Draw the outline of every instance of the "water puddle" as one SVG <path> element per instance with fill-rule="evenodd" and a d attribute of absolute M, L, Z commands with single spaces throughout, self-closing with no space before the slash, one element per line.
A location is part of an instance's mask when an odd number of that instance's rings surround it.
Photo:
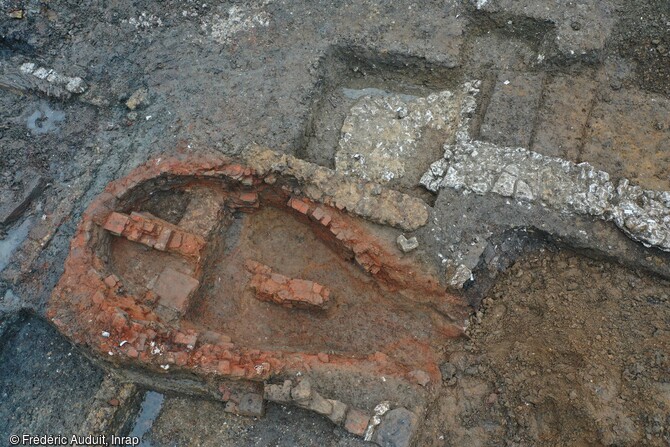
<path fill-rule="evenodd" d="M 57 130 L 60 123 L 65 120 L 65 113 L 61 111 L 52 109 L 45 103 L 41 103 L 38 110 L 37 110 L 30 115 L 27 120 L 27 126 L 33 134 L 40 135 Z"/>
<path fill-rule="evenodd" d="M 140 439 L 139 447 L 153 447 L 152 442 L 148 439 L 143 439 L 151 429 L 161 410 L 164 399 L 164 395 L 154 391 L 148 391 L 145 395 L 144 399 L 141 405 L 140 411 L 128 436 L 132 437 L 136 437 Z"/>
<path fill-rule="evenodd" d="M 32 225 L 33 219 L 29 218 L 23 221 L 19 226 L 14 228 L 7 232 L 7 234 L 4 239 L 0 240 L 0 272 L 4 270 L 9 263 L 12 254 L 15 250 L 26 238 Z"/>

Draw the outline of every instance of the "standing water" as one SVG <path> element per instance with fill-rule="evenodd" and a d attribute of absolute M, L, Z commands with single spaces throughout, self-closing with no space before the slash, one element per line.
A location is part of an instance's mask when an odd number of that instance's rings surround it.
<path fill-rule="evenodd" d="M 129 435 L 131 437 L 136 437 L 140 439 L 139 447 L 154 447 L 150 440 L 143 439 L 152 427 L 161 410 L 164 399 L 164 395 L 153 391 L 148 391 L 145 395 L 140 410 Z"/>

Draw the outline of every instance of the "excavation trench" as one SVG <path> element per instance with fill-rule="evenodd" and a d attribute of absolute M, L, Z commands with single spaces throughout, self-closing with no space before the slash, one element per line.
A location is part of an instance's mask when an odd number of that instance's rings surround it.
<path fill-rule="evenodd" d="M 440 383 L 439 364 L 443 345 L 462 334 L 469 309 L 461 298 L 447 294 L 440 282 L 412 257 L 404 257 L 394 245 L 384 227 L 367 221 L 324 195 L 321 201 L 310 200 L 301 191 L 301 182 L 289 175 L 261 175 L 249 168 L 221 159 L 172 159 L 147 163 L 125 178 L 111 184 L 88 208 L 73 240 L 65 271 L 52 296 L 48 314 L 61 331 L 112 363 L 176 377 L 183 373 L 196 378 L 222 401 L 231 399 L 226 381 L 271 382 L 308 371 L 312 380 L 329 377 L 328 389 L 336 398 L 339 386 L 332 384 L 355 380 L 377 383 L 360 392 L 359 402 L 379 402 L 383 397 L 415 405 L 422 386 Z M 374 206 L 377 195 L 365 198 Z M 343 395 L 351 396 L 352 390 L 342 390 Z"/>

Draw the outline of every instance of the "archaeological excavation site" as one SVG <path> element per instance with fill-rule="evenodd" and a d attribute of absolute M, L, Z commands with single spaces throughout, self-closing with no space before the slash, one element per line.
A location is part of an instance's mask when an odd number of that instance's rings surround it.
<path fill-rule="evenodd" d="M 0 0 L 0 446 L 49 445 L 175 447 L 245 447 L 670 446 L 670 4 L 665 0 L 484 0 L 320 2 L 263 0 L 214 2 L 121 0 L 110 2 Z"/>

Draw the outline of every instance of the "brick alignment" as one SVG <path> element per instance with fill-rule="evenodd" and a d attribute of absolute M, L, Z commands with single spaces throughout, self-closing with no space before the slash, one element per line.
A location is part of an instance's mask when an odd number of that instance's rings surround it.
<path fill-rule="evenodd" d="M 103 228 L 116 236 L 124 237 L 132 241 L 137 242 L 160 251 L 173 252 L 191 260 L 199 261 L 205 246 L 205 240 L 200 236 L 188 232 L 163 220 L 149 214 L 133 212 L 129 215 L 117 212 L 112 212 L 104 223 Z"/>
<path fill-rule="evenodd" d="M 252 260 L 247 260 L 245 266 L 252 275 L 250 286 L 256 291 L 256 296 L 259 300 L 271 302 L 290 308 L 295 307 L 300 308 L 311 309 L 315 308 L 320 309 L 324 308 L 328 304 L 330 297 L 330 290 L 327 288 L 313 281 L 292 278 L 273 272 L 270 267 Z"/>

